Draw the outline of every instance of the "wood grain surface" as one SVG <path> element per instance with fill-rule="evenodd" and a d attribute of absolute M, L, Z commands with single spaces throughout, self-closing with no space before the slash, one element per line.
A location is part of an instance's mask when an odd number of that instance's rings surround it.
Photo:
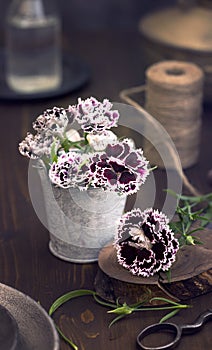
<path fill-rule="evenodd" d="M 65 49 L 83 58 L 90 66 L 92 73 L 90 83 L 81 90 L 73 94 L 49 100 L 12 102 L 0 101 L 0 124 L 1 128 L 0 147 L 0 281 L 17 289 L 27 294 L 37 301 L 47 310 L 55 299 L 66 292 L 76 289 L 94 289 L 94 282 L 98 268 L 97 263 L 81 265 L 69 263 L 58 259 L 49 252 L 48 245 L 49 238 L 46 228 L 41 224 L 34 211 L 30 201 L 27 182 L 28 161 L 18 153 L 17 145 L 25 136 L 27 131 L 32 130 L 31 123 L 44 109 L 55 106 L 64 106 L 75 103 L 78 96 L 83 98 L 91 96 L 101 99 L 105 97 L 119 102 L 119 90 L 144 83 L 144 70 L 145 66 L 139 33 L 113 32 L 109 30 L 101 32 L 65 32 L 63 41 Z M 108 325 L 113 316 L 107 313 L 107 308 L 96 304 L 92 297 L 81 297 L 66 304 L 54 315 L 55 319 L 67 336 L 71 337 L 81 350 L 105 349 L 116 350 L 136 350 L 136 337 L 142 328 L 156 322 L 165 314 L 161 311 L 155 312 L 137 313 L 119 322 L 109 329 Z M 212 111 L 211 106 L 204 107 L 199 163 L 186 171 L 187 175 L 192 183 L 199 191 L 206 193 L 212 190 L 207 181 L 207 173 L 212 167 L 211 161 Z M 186 301 L 193 306 L 188 310 L 182 310 L 172 321 L 178 323 L 192 322 L 202 312 L 211 307 L 211 293 Z M 212 341 L 211 334 L 211 324 L 207 323 L 200 333 L 184 337 L 177 349 L 184 350 L 190 348 L 194 350 L 210 349 Z M 61 350 L 68 350 L 69 346 L 61 340 Z M 163 183 L 162 171 L 159 177 Z"/>

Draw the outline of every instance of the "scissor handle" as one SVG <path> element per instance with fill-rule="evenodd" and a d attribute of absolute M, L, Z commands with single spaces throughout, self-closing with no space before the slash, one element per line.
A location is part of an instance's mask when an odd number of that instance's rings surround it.
<path fill-rule="evenodd" d="M 182 330 L 181 332 L 181 327 L 171 323 L 156 323 L 158 324 L 154 324 L 147 327 L 142 331 L 141 331 L 137 337 L 137 343 L 140 347 L 141 349 L 148 350 L 162 350 L 171 349 L 177 345 L 179 343 L 181 336 Z M 162 331 L 169 332 L 169 333 L 173 333 L 173 339 L 172 341 L 160 346 L 155 347 L 151 346 L 148 346 L 144 344 L 144 338 L 152 334 L 155 334 Z"/>
<path fill-rule="evenodd" d="M 182 333 L 192 333 L 198 331 L 203 325 L 205 323 L 211 319 L 212 319 L 212 312 L 211 308 L 200 315 L 194 323 L 192 324 L 185 325 L 179 326 L 175 324 L 169 323 L 161 323 L 154 324 L 146 328 L 142 331 L 141 331 L 137 337 L 137 343 L 140 347 L 141 349 L 148 350 L 164 350 L 171 349 L 177 345 L 179 343 Z M 159 333 L 157 332 L 163 331 L 168 332 L 173 334 L 173 340 L 167 344 L 156 347 L 150 346 L 146 346 L 144 343 L 144 338 L 145 338 L 149 335 Z"/>
<path fill-rule="evenodd" d="M 190 324 L 188 324 L 180 326 L 182 333 L 187 334 L 195 332 L 199 330 L 204 324 L 205 323 L 211 319 L 212 321 L 212 310 L 210 309 L 206 311 L 199 316 L 194 323 Z"/>

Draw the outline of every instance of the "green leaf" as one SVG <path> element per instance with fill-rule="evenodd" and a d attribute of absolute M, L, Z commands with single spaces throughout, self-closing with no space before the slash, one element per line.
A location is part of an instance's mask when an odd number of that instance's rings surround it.
<path fill-rule="evenodd" d="M 61 337 L 66 341 L 64 342 L 67 342 L 74 350 L 78 350 L 78 346 L 72 342 L 69 338 L 68 339 L 56 324 L 56 328 Z"/>
<path fill-rule="evenodd" d="M 172 230 L 176 232 L 179 232 L 181 228 L 181 222 L 179 221 L 177 222 L 170 222 L 169 225 Z"/>
<path fill-rule="evenodd" d="M 205 229 L 203 227 L 199 227 L 195 229 L 194 229 L 189 232 L 190 235 L 194 233 L 195 232 L 201 231 Z"/>
<path fill-rule="evenodd" d="M 176 309 L 172 311 L 166 315 L 162 318 L 161 319 L 159 322 L 160 323 L 162 323 L 166 321 L 177 314 L 179 311 L 179 309 Z"/>
<path fill-rule="evenodd" d="M 149 301 L 149 297 L 146 297 L 141 303 L 141 301 L 132 305 L 130 305 L 132 308 L 137 309 L 142 306 L 146 304 L 145 303 Z"/>
<path fill-rule="evenodd" d="M 55 140 L 52 144 L 51 148 L 50 157 L 51 163 L 56 162 L 57 162 L 57 157 L 58 159 L 57 154 L 56 143 Z"/>
<path fill-rule="evenodd" d="M 113 308 L 115 309 L 117 306 L 117 305 L 110 303 L 105 302 L 99 299 L 95 293 L 93 296 L 96 302 L 100 304 L 101 305 Z"/>
<path fill-rule="evenodd" d="M 171 190 L 166 191 L 173 196 L 178 199 L 178 204 L 176 209 L 176 213 L 178 216 L 178 220 L 169 224 L 173 232 L 179 236 L 177 236 L 180 246 L 181 247 L 187 244 L 193 245 L 196 244 L 202 244 L 199 240 L 192 236 L 194 232 L 202 230 L 206 225 L 212 221 L 212 192 L 206 195 L 196 196 L 186 196 L 178 194 Z M 193 229 L 192 228 L 195 222 L 200 221 L 200 227 Z M 197 204 L 203 208 L 196 210 L 192 210 Z"/>
<path fill-rule="evenodd" d="M 188 196 L 175 193 L 173 190 L 168 190 L 170 189 L 166 190 L 168 193 L 174 196 L 180 200 L 187 201 L 193 203 L 198 203 L 206 201 L 211 201 L 212 199 L 212 193 L 209 193 L 205 195 L 195 196 Z"/>
<path fill-rule="evenodd" d="M 67 152 L 71 149 L 69 148 L 76 148 L 81 150 L 83 149 L 82 145 L 83 147 L 82 141 L 70 141 L 69 139 L 65 138 L 61 141 L 61 145 L 65 152 Z"/>
<path fill-rule="evenodd" d="M 199 244 L 197 245 L 203 245 L 203 242 L 198 239 L 197 237 L 193 237 L 194 239 L 195 245 Z"/>
<path fill-rule="evenodd" d="M 62 305 L 66 302 L 74 298 L 87 295 L 93 295 L 97 294 L 93 291 L 89 290 L 75 290 L 70 292 L 69 292 L 63 295 L 57 299 L 55 301 L 51 306 L 49 310 L 49 314 L 50 316 Z"/>
<path fill-rule="evenodd" d="M 155 166 L 153 167 L 148 169 L 149 171 L 150 172 L 155 170 L 159 167 Z"/>
<path fill-rule="evenodd" d="M 164 189 L 164 191 L 176 198 L 179 199 L 179 195 L 177 193 L 170 189 Z"/>
<path fill-rule="evenodd" d="M 84 131 L 83 137 L 84 135 L 84 139 L 85 145 L 88 145 L 89 143 L 87 137 L 89 134 L 85 132 Z"/>
<path fill-rule="evenodd" d="M 200 221 L 201 219 L 201 224 L 203 227 L 207 226 L 211 221 L 212 223 L 212 203 L 209 203 L 209 204 L 205 211 L 204 215 L 202 215 Z"/>
<path fill-rule="evenodd" d="M 150 302 L 155 301 L 162 301 L 167 304 L 171 304 L 177 306 L 178 306 L 182 305 L 172 300 L 162 297 L 155 297 L 151 299 Z"/>
<path fill-rule="evenodd" d="M 120 315 L 118 316 L 111 321 L 109 325 L 109 328 L 113 325 L 118 321 L 126 316 L 127 315 Z"/>

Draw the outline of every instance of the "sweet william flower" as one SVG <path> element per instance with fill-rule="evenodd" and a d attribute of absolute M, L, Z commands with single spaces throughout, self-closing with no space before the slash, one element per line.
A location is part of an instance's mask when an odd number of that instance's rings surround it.
<path fill-rule="evenodd" d="M 38 116 L 33 125 L 34 130 L 37 132 L 35 135 L 28 133 L 24 140 L 19 144 L 19 150 L 21 154 L 28 157 L 32 159 L 36 159 L 50 156 L 52 144 L 54 143 L 55 147 L 59 149 L 60 137 L 64 138 L 63 137 L 64 133 L 69 121 L 68 114 L 64 108 L 55 107 L 52 109 L 47 109 L 43 114 Z"/>
<path fill-rule="evenodd" d="M 178 241 L 174 236 L 174 234 L 170 228 L 168 218 L 162 213 L 157 210 L 147 209 L 143 212 L 138 208 L 127 213 L 122 216 L 118 224 L 117 231 L 114 243 L 117 251 L 117 257 L 119 264 L 130 271 L 134 275 L 145 277 L 149 277 L 160 271 L 167 271 L 171 266 L 175 260 L 179 245 Z"/>
<path fill-rule="evenodd" d="M 77 152 L 71 151 L 67 153 L 63 152 L 58 158 L 57 162 L 52 162 L 49 172 L 49 177 L 52 183 L 62 188 L 77 187 L 81 187 L 83 190 L 88 177 L 87 173 L 88 169 L 84 163 L 84 159 L 83 155 Z"/>
<path fill-rule="evenodd" d="M 121 142 L 118 141 L 113 144 L 109 144 L 104 152 L 97 152 L 84 154 L 82 158 L 82 154 L 78 153 L 74 156 L 74 159 L 71 158 L 72 150 L 66 158 L 64 154 L 58 156 L 57 164 L 55 162 L 51 165 L 50 172 L 50 177 L 51 181 L 61 187 L 73 187 L 77 184 L 80 189 L 84 190 L 90 187 L 97 188 L 101 188 L 106 191 L 112 191 L 121 194 L 131 194 L 137 192 L 140 187 L 145 181 L 149 173 L 148 166 L 148 162 L 143 155 L 143 151 L 131 149 L 132 145 L 129 139 Z M 76 175 L 82 179 L 82 181 L 76 180 Z M 68 161 L 70 164 L 70 168 L 68 168 Z M 131 158 L 131 151 L 133 155 Z"/>
<path fill-rule="evenodd" d="M 109 129 L 117 125 L 119 115 L 118 111 L 112 109 L 112 104 L 106 98 L 101 103 L 92 97 L 84 100 L 79 99 L 77 105 L 70 106 L 66 109 L 58 107 L 44 111 L 42 115 L 38 116 L 33 125 L 33 127 L 37 134 L 28 133 L 26 137 L 19 145 L 19 150 L 21 154 L 33 159 L 41 158 L 49 171 L 49 176 L 52 183 L 63 188 L 77 187 L 81 190 L 85 190 L 90 187 L 97 188 L 101 188 L 106 191 L 113 191 L 119 194 L 131 194 L 137 192 L 146 179 L 149 173 L 148 162 L 144 156 L 142 149 L 135 149 L 133 141 L 128 139 L 118 141 L 116 135 Z M 70 122 L 78 122 L 84 132 L 83 135 L 75 130 L 70 128 Z"/>
<path fill-rule="evenodd" d="M 122 141 L 118 141 L 113 144 L 108 144 L 104 152 L 91 154 L 88 164 L 90 171 L 91 180 L 89 183 L 94 187 L 102 187 L 103 189 L 116 192 L 120 194 L 131 194 L 137 192 L 140 187 L 145 181 L 149 173 L 148 167 L 148 163 L 141 150 L 136 150 L 132 149 L 132 145 L 130 140 L 127 139 Z"/>
<path fill-rule="evenodd" d="M 105 151 L 107 155 L 118 159 L 124 162 L 125 164 L 130 170 L 138 175 L 140 175 L 142 183 L 146 180 L 146 178 L 149 173 L 148 166 L 149 162 L 145 158 L 141 149 L 134 149 L 134 145 L 130 139 L 124 139 L 123 141 L 114 143 L 107 146 Z"/>
<path fill-rule="evenodd" d="M 80 124 L 82 129 L 85 133 L 100 134 L 106 130 L 117 126 L 117 122 L 119 118 L 119 114 L 117 110 L 112 110 L 112 103 L 108 99 L 104 99 L 103 102 L 99 102 L 98 100 L 93 97 L 82 100 L 80 97 L 78 100 L 78 104 L 75 106 L 69 106 L 68 110 L 75 120 Z"/>
<path fill-rule="evenodd" d="M 54 134 L 63 134 L 67 126 L 69 121 L 67 112 L 64 108 L 54 107 L 52 108 L 54 109 L 48 109 L 44 111 L 42 115 L 38 116 L 34 123 L 33 122 L 33 127 L 37 132 L 42 133 L 49 134 L 47 133 Z"/>
<path fill-rule="evenodd" d="M 54 141 L 54 137 L 51 135 L 47 135 L 44 137 L 39 133 L 35 135 L 31 134 L 32 133 L 27 133 L 27 135 L 25 139 L 19 144 L 19 150 L 21 154 L 28 157 L 29 158 L 33 159 L 37 159 L 45 156 L 49 157 L 51 150 L 51 146 Z M 59 148 L 59 144 L 57 143 L 57 144 Z"/>

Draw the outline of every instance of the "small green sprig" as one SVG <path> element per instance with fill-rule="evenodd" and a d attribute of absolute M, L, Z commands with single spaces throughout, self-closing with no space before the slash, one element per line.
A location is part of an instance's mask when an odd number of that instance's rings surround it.
<path fill-rule="evenodd" d="M 171 190 L 167 190 L 168 193 L 176 197 L 178 201 L 178 204 L 176 210 L 177 220 L 170 223 L 170 226 L 173 231 L 179 238 L 178 238 L 180 246 L 188 245 L 203 244 L 197 237 L 193 235 L 194 233 L 204 229 L 212 220 L 212 193 L 204 195 L 198 196 L 187 196 L 178 194 Z M 201 206 L 201 209 L 197 208 Z"/>
<path fill-rule="evenodd" d="M 83 147 L 84 145 L 82 141 L 70 141 L 69 139 L 65 138 L 61 143 L 61 148 L 64 149 L 65 152 L 68 152 L 70 149 L 75 148 L 81 150 L 83 150 Z"/>
<path fill-rule="evenodd" d="M 95 301 L 99 304 L 113 309 L 106 312 L 115 314 L 119 315 L 113 319 L 109 326 L 110 327 L 116 322 L 121 319 L 132 314 L 133 312 L 140 311 L 149 311 L 172 310 L 160 320 L 160 324 L 161 323 L 167 320 L 172 317 L 178 312 L 182 309 L 190 308 L 190 305 L 186 305 L 178 303 L 168 299 L 160 297 L 156 297 L 149 299 L 148 297 L 142 301 L 132 305 L 129 305 L 125 302 L 122 304 L 119 303 L 119 299 L 117 299 L 116 303 L 108 303 L 104 301 L 97 296 L 97 293 L 91 290 L 80 290 L 75 290 L 67 293 L 63 295 L 54 301 L 49 310 L 49 315 L 52 316 L 55 311 L 62 305 L 67 302 L 77 297 L 88 295 L 93 296 Z M 78 346 L 70 339 L 64 335 L 60 328 L 56 324 L 56 329 L 65 342 L 67 342 L 74 350 L 78 350 Z M 155 301 L 161 301 L 169 305 L 167 306 L 154 306 L 146 307 L 145 305 L 148 301 L 150 304 Z"/>
<path fill-rule="evenodd" d="M 147 300 L 133 305 L 128 305 L 125 303 L 112 310 L 108 311 L 108 313 L 114 313 L 119 315 L 109 324 L 109 328 L 110 327 L 116 322 L 122 318 L 126 317 L 128 315 L 132 314 L 133 312 L 140 311 L 152 311 L 169 310 L 173 310 L 166 315 L 158 322 L 161 323 L 167 320 L 173 316 L 182 309 L 184 309 L 190 307 L 189 305 L 186 305 L 174 302 L 171 300 L 165 298 L 159 297 L 154 297 L 149 300 L 150 305 L 153 301 L 161 301 L 165 303 L 165 304 L 169 304 L 169 306 L 146 307 L 145 305 L 147 302 Z"/>
<path fill-rule="evenodd" d="M 57 140 L 56 138 L 51 147 L 51 151 L 50 158 L 51 163 L 54 163 L 52 162 L 57 161 L 58 156 L 58 152 L 59 150 L 63 150 L 67 153 L 71 148 L 73 151 L 74 147 L 76 150 L 79 150 L 85 153 L 88 152 L 92 151 L 92 148 L 91 148 L 87 139 L 87 133 L 84 133 L 82 138 L 78 141 L 72 141 L 68 139 L 66 135 L 63 137 L 59 137 L 60 145 L 60 146 L 57 150 L 56 146 Z"/>

